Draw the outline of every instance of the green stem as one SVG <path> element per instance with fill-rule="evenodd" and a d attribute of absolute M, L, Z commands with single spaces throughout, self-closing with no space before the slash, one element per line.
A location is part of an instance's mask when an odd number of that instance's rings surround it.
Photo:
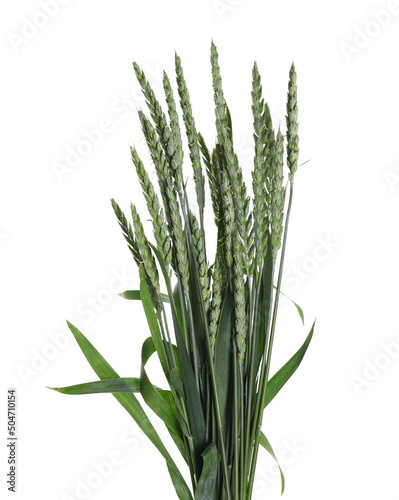
<path fill-rule="evenodd" d="M 196 471 L 195 458 L 196 456 L 192 439 L 188 439 L 185 435 L 184 438 L 184 442 L 186 447 L 187 453 L 187 459 L 189 467 L 190 472 L 190 476 L 194 492 L 199 479 L 196 476 L 195 469 Z M 187 413 L 185 407 L 186 401 L 185 403 L 184 398 L 178 396 L 182 403 L 181 407 L 182 417 L 186 423 L 188 420 Z"/>
<path fill-rule="evenodd" d="M 226 496 L 226 500 L 233 500 L 232 497 L 229 473 L 229 469 L 226 450 L 226 445 L 224 437 L 223 426 L 219 401 L 218 391 L 215 371 L 214 360 L 212 355 L 212 351 L 210 343 L 210 337 L 209 326 L 206 317 L 204 305 L 202 300 L 200 305 L 203 318 L 203 322 L 205 329 L 205 337 L 206 349 L 208 354 L 209 368 L 212 392 L 214 413 L 216 421 L 217 428 L 222 459 L 223 472 L 225 489 Z"/>
<path fill-rule="evenodd" d="M 162 334 L 165 350 L 169 363 L 169 369 L 172 370 L 172 368 L 176 367 L 176 362 L 173 350 L 171 347 L 172 343 L 169 331 L 164 305 L 162 303 L 162 313 L 157 313 L 158 320 Z"/>
<path fill-rule="evenodd" d="M 255 440 L 251 465 L 247 498 L 250 499 L 252 495 L 253 486 L 261 432 L 263 417 L 263 403 L 265 399 L 271 359 L 274 337 L 277 316 L 279 299 L 281 287 L 284 262 L 290 214 L 292 205 L 294 181 L 292 177 L 290 180 L 290 186 L 289 199 L 286 218 L 285 222 L 284 233 L 279 266 L 279 270 L 276 290 L 270 334 L 267 350 L 267 356 L 266 361 L 262 367 L 260 392 L 260 396 L 258 402 L 258 409 L 257 422 Z"/>
<path fill-rule="evenodd" d="M 198 350 L 194 327 L 193 314 L 188 288 L 187 290 L 184 286 L 184 293 L 185 301 L 189 318 L 189 334 L 191 339 L 192 347 L 194 371 L 197 388 L 200 394 L 202 394 L 202 389 L 198 369 L 199 364 L 198 357 Z M 193 247 L 193 241 L 188 216 L 188 205 L 185 188 L 182 183 L 176 184 L 185 227 L 187 242 L 187 250 L 189 260 L 192 256 L 190 254 Z M 190 355 L 190 350 L 187 351 Z"/>
<path fill-rule="evenodd" d="M 249 457 L 251 446 L 251 441 L 250 436 L 251 432 L 251 424 L 252 402 L 253 392 L 255 385 L 255 380 L 256 376 L 255 369 L 256 349 L 254 336 L 258 325 L 258 317 L 257 310 L 258 312 L 259 301 L 253 301 L 254 305 L 252 313 L 252 320 L 250 323 L 250 328 L 251 328 L 249 336 L 250 342 L 250 348 L 249 353 L 250 359 L 249 370 L 247 378 L 247 393 L 246 398 L 247 402 L 246 409 L 246 417 L 245 421 L 246 425 L 245 444 L 245 469 L 249 461 Z M 255 296 L 259 298 L 260 281 L 256 273 L 252 286 L 251 297 L 256 289 Z M 261 271 L 259 274 L 262 275 Z"/>
<path fill-rule="evenodd" d="M 244 409 L 245 405 L 244 398 L 244 378 L 243 365 L 241 362 L 239 365 L 239 379 L 240 385 L 239 389 L 240 399 L 240 459 L 240 500 L 244 498 L 245 492 L 245 475 L 246 471 L 245 450 L 245 442 L 244 438 L 245 432 L 245 420 Z"/>
<path fill-rule="evenodd" d="M 239 485 L 239 447 L 240 449 L 239 440 L 239 390 L 238 369 L 237 364 L 238 364 L 236 348 L 234 344 L 233 349 L 234 363 L 233 361 L 234 389 L 234 443 L 233 447 L 234 451 L 234 477 L 233 488 L 234 500 L 240 500 L 239 493 L 240 490 Z"/>
<path fill-rule="evenodd" d="M 264 327 L 265 333 L 265 343 L 263 356 L 261 370 L 259 377 L 259 387 L 256 400 L 253 421 L 251 418 L 251 436 L 248 445 L 250 451 L 248 455 L 247 467 L 248 487 L 248 489 L 251 484 L 250 493 L 242 500 L 246 499 L 251 500 L 252 491 L 257 455 L 254 460 L 254 452 L 256 439 L 256 435 L 258 427 L 259 415 L 262 415 L 263 410 L 261 394 L 263 385 L 262 382 L 264 380 L 265 368 L 265 361 L 267 352 L 267 348 L 269 336 L 270 320 L 270 314 L 268 314 Z M 272 301 L 274 271 L 274 260 L 271 272 L 272 273 L 270 282 L 271 294 L 270 296 Z M 251 451 L 253 456 L 250 458 Z"/>
<path fill-rule="evenodd" d="M 194 325 L 192 309 L 189 295 L 188 290 L 185 289 L 184 292 L 185 301 L 187 306 L 188 312 L 189 328 L 191 343 L 193 359 L 194 371 L 196 383 L 199 394 L 202 394 L 202 387 L 200 391 L 200 380 L 198 368 L 199 364 L 198 357 L 198 351 L 197 344 L 195 336 L 195 332 Z M 190 354 L 190 351 L 187 352 Z"/>

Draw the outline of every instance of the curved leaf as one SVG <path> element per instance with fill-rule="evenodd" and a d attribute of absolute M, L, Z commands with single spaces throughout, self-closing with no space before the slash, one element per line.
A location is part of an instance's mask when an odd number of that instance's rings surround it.
<path fill-rule="evenodd" d="M 58 388 L 48 387 L 48 388 L 64 394 L 73 395 L 104 393 L 135 393 L 140 392 L 140 378 L 113 378 L 109 379 Z"/>
<path fill-rule="evenodd" d="M 304 314 L 304 313 L 301 307 L 294 301 L 284 293 L 280 290 L 280 294 L 287 298 L 295 307 L 301 319 L 303 326 L 305 321 Z M 274 288 L 276 288 L 275 286 Z"/>
<path fill-rule="evenodd" d="M 177 493 L 180 500 L 193 500 L 192 494 L 179 470 L 145 412 L 136 397 L 131 393 L 126 393 L 122 394 L 112 394 L 117 400 L 128 412 L 136 422 L 140 428 L 155 446 L 165 459 L 168 465 L 169 470 L 173 471 L 171 477 Z M 83 353 L 97 375 L 101 379 L 120 378 L 116 371 L 109 364 L 82 333 L 71 323 L 67 322 L 70 329 Z"/>
<path fill-rule="evenodd" d="M 264 403 L 264 408 L 268 405 L 285 384 L 297 369 L 299 366 L 308 348 L 314 332 L 315 322 L 314 322 L 310 331 L 303 344 L 300 348 L 280 370 L 267 382 L 267 388 Z"/>
<path fill-rule="evenodd" d="M 274 459 L 276 462 L 279 468 L 280 475 L 281 481 L 281 496 L 284 492 L 285 486 L 285 478 L 283 472 L 281 468 L 278 460 L 270 443 L 263 432 L 261 432 L 260 439 L 260 443 L 268 452 Z"/>

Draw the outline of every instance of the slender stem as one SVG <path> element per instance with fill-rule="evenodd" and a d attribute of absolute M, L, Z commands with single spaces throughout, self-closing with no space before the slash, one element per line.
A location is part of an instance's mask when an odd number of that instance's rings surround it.
<path fill-rule="evenodd" d="M 233 380 L 234 388 L 234 429 L 234 443 L 233 447 L 234 451 L 234 469 L 233 490 L 234 500 L 240 500 L 239 493 L 240 490 L 239 485 L 239 453 L 240 449 L 239 440 L 239 392 L 238 367 L 237 352 L 235 345 L 233 347 L 233 354 L 234 358 L 233 365 L 234 382 Z"/>
<path fill-rule="evenodd" d="M 187 457 L 190 471 L 190 475 L 193 488 L 195 490 L 198 480 L 196 477 L 196 473 L 195 458 L 196 456 L 192 439 L 188 439 L 185 435 L 184 440 L 187 452 Z M 187 414 L 185 406 L 186 403 L 183 397 L 180 396 L 179 398 L 182 402 L 181 409 L 184 420 L 187 422 L 188 420 Z"/>
<path fill-rule="evenodd" d="M 285 223 L 283 240 L 282 245 L 277 284 L 270 332 L 270 336 L 268 344 L 266 363 L 263 365 L 265 369 L 261 380 L 260 395 L 258 403 L 259 411 L 257 418 L 257 423 L 254 447 L 248 487 L 248 498 L 250 499 L 252 494 L 254 478 L 259 446 L 263 417 L 263 403 L 265 398 L 267 387 L 274 337 L 278 308 L 279 299 L 281 287 L 284 262 L 290 214 L 292 205 L 294 181 L 293 176 L 290 180 L 290 186 L 289 199 Z"/>
<path fill-rule="evenodd" d="M 189 294 L 187 290 L 184 290 L 184 295 L 189 315 L 189 332 L 192 345 L 193 361 L 195 378 L 197 387 L 199 394 L 201 394 L 200 387 L 200 379 L 198 369 L 199 364 L 198 359 L 198 352 L 193 319 L 192 309 Z"/>
<path fill-rule="evenodd" d="M 240 385 L 239 389 L 240 399 L 240 459 L 240 500 L 244 499 L 245 491 L 245 475 L 246 471 L 245 450 L 245 441 L 244 437 L 245 433 L 245 420 L 244 409 L 245 405 L 244 398 L 244 378 L 243 365 L 241 362 L 239 365 L 239 381 Z"/>
<path fill-rule="evenodd" d="M 171 349 L 172 344 L 165 310 L 163 303 L 162 306 L 162 314 L 160 313 L 157 314 L 160 327 L 162 334 L 165 350 L 169 363 L 171 369 L 176 367 L 176 362 L 174 353 L 172 347 Z"/>
<path fill-rule="evenodd" d="M 183 293 L 183 286 L 181 282 L 181 280 L 178 276 L 178 288 L 179 298 L 181 306 L 182 322 L 183 329 L 182 334 L 186 347 L 188 354 L 189 352 L 189 348 L 188 329 L 186 313 L 185 304 L 185 299 Z"/>
<path fill-rule="evenodd" d="M 210 343 L 210 334 L 208 321 L 204 320 L 205 330 L 205 341 L 209 364 L 210 378 L 212 390 L 214 417 L 216 421 L 217 434 L 221 453 L 223 477 L 224 481 L 222 487 L 223 499 L 229 500 L 233 500 L 232 493 L 232 486 L 230 477 L 232 466 L 234 451 L 233 443 L 227 441 L 231 440 L 232 436 L 231 432 L 226 433 L 226 441 L 225 438 L 225 433 L 220 406 L 217 381 L 216 378 L 214 359 Z M 232 288 L 231 275 L 231 270 L 226 291 Z M 203 301 L 201 303 L 201 307 L 204 318 L 206 318 Z M 232 355 L 234 356 L 235 345 L 232 339 Z M 233 412 L 233 407 L 229 409 Z M 229 459 L 227 453 L 229 452 Z"/>
<path fill-rule="evenodd" d="M 247 470 L 247 476 L 249 474 L 248 485 L 253 483 L 254 473 L 255 473 L 256 461 L 257 455 L 254 461 L 254 444 L 256 440 L 256 433 L 258 428 L 257 424 L 261 415 L 263 410 L 261 397 L 262 387 L 262 381 L 264 380 L 266 355 L 269 336 L 269 330 L 271 321 L 270 314 L 268 314 L 266 320 L 264 327 L 265 333 L 265 342 L 264 351 L 262 359 L 262 364 L 258 381 L 258 389 L 253 420 L 251 418 L 251 436 L 249 442 L 250 451 L 252 451 L 252 455 L 251 460 L 248 455 Z M 271 301 L 272 299 L 274 272 L 274 261 L 271 272 L 270 288 L 271 290 Z M 251 499 L 252 491 L 252 486 L 250 492 L 245 498 Z M 270 304 L 270 311 L 271 309 L 271 302 Z"/>
<path fill-rule="evenodd" d="M 216 376 L 213 356 L 210 344 L 210 335 L 208 322 L 206 321 L 203 301 L 200 302 L 201 310 L 204 318 L 205 336 L 205 340 L 208 357 L 211 385 L 212 389 L 213 405 L 219 439 L 222 462 L 226 499 L 227 500 L 233 500 L 232 497 L 229 473 L 229 467 L 227 458 L 225 438 L 224 440 L 223 424 L 221 414 Z"/>
<path fill-rule="evenodd" d="M 253 391 L 255 387 L 255 380 L 256 376 L 255 369 L 255 356 L 256 358 L 255 340 L 254 336 L 258 326 L 258 315 L 257 313 L 259 305 L 259 300 L 254 301 L 254 306 L 252 314 L 251 331 L 249 335 L 250 341 L 250 353 L 249 351 L 250 359 L 249 372 L 247 378 L 247 393 L 246 398 L 247 402 L 246 409 L 246 418 L 245 420 L 246 424 L 245 447 L 245 464 L 249 464 L 249 457 L 251 446 L 250 432 L 251 430 L 251 423 L 252 403 Z M 260 284 L 261 280 L 258 279 L 258 275 L 256 273 L 252 288 L 256 290 L 255 296 L 259 297 Z M 252 289 L 251 296 L 254 292 Z M 260 277 L 262 274 L 260 271 Z"/>
<path fill-rule="evenodd" d="M 188 290 L 184 286 L 184 295 L 186 307 L 187 307 L 189 324 L 189 331 L 192 347 L 194 371 L 197 388 L 201 395 L 200 384 L 200 379 L 198 371 L 199 362 L 198 361 L 198 353 L 197 342 L 195 336 L 195 334 L 192 308 Z M 181 182 L 176 184 L 183 217 L 187 240 L 187 250 L 190 254 L 190 248 L 193 248 L 193 241 L 188 216 L 188 204 L 185 188 Z"/>

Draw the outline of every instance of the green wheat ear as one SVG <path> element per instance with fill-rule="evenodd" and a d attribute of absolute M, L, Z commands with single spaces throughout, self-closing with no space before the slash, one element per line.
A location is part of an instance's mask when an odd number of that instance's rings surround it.
<path fill-rule="evenodd" d="M 140 288 L 122 293 L 123 298 L 141 301 L 150 334 L 141 347 L 141 372 L 139 377 L 121 377 L 78 329 L 67 323 L 79 346 L 98 377 L 97 381 L 54 389 L 65 394 L 111 393 L 126 410 L 165 459 L 177 496 L 181 500 L 251 500 L 259 448 L 263 447 L 276 459 L 273 449 L 262 430 L 264 411 L 299 366 L 312 339 L 314 324 L 301 347 L 275 375 L 270 374 L 290 215 L 292 207 L 294 179 L 298 166 L 298 108 L 297 75 L 293 64 L 289 73 L 285 138 L 273 120 L 265 98 L 258 64 L 253 65 L 250 101 L 253 119 L 254 163 L 252 174 L 252 193 L 248 193 L 234 143 L 233 116 L 224 96 L 218 50 L 212 42 L 210 67 L 214 97 L 215 143 L 210 149 L 197 129 L 194 106 L 179 55 L 175 54 L 175 80 L 163 73 L 164 106 L 156 95 L 142 69 L 134 62 L 134 70 L 145 99 L 148 115 L 142 109 L 137 114 L 152 162 L 146 168 L 134 146 L 130 152 L 152 226 L 152 236 L 148 235 L 136 204 L 131 204 L 129 218 L 112 198 L 111 203 L 126 242 L 139 271 Z M 190 475 L 189 485 L 169 451 L 170 439 L 166 445 L 157 432 L 136 393 L 140 394 L 144 402 L 163 422 Z M 154 353 L 165 376 L 165 389 L 152 383 L 145 367 Z M 213 215 L 208 219 L 205 209 L 206 189 L 209 189 Z M 156 185 L 151 182 L 148 170 L 155 167 Z M 217 244 L 210 249 L 210 236 L 213 231 Z M 286 482 L 280 468 L 282 491 Z M 303 311 L 294 303 L 303 322 Z"/>

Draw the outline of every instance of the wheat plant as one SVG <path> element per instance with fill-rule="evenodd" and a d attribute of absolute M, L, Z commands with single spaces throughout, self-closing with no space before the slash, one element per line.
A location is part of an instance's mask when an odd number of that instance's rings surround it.
<path fill-rule="evenodd" d="M 139 268 L 140 289 L 127 291 L 122 294 L 125 299 L 142 301 L 150 334 L 141 347 L 142 367 L 140 377 L 121 378 L 89 341 L 74 325 L 68 324 L 76 340 L 99 380 L 89 383 L 54 389 L 65 394 L 112 393 L 163 456 L 179 500 L 251 500 L 259 448 L 263 447 L 276 459 L 273 449 L 262 430 L 264 410 L 299 366 L 313 335 L 314 324 L 301 347 L 283 367 L 270 377 L 270 371 L 288 230 L 298 158 L 297 87 L 295 67 L 290 67 L 285 135 L 273 126 L 269 108 L 263 97 L 261 78 L 255 62 L 252 74 L 252 106 L 254 134 L 254 166 L 252 174 L 252 197 L 248 192 L 234 146 L 231 115 L 224 96 L 217 49 L 212 43 L 211 60 L 216 126 L 216 145 L 210 150 L 196 126 L 189 94 L 180 58 L 175 56 L 177 94 L 166 72 L 163 77 L 164 105 L 155 95 L 145 74 L 135 62 L 134 69 L 148 106 L 149 116 L 140 110 L 138 115 L 156 174 L 158 186 L 154 185 L 136 149 L 131 147 L 131 156 L 146 202 L 153 229 L 153 238 L 149 239 L 145 232 L 142 216 L 132 203 L 128 217 L 113 199 L 112 206 L 130 251 Z M 189 485 L 137 398 L 137 393 L 162 421 L 187 465 L 190 477 Z M 153 354 L 157 356 L 165 378 L 165 388 L 161 389 L 151 382 L 145 366 Z M 214 228 L 204 215 L 206 189 L 209 189 L 214 217 Z M 216 247 L 212 252 L 206 242 L 212 231 L 216 232 Z M 193 194 L 188 192 L 188 177 L 194 178 Z M 281 470 L 282 491 L 284 487 L 284 477 Z M 294 303 L 303 320 L 302 310 Z"/>

